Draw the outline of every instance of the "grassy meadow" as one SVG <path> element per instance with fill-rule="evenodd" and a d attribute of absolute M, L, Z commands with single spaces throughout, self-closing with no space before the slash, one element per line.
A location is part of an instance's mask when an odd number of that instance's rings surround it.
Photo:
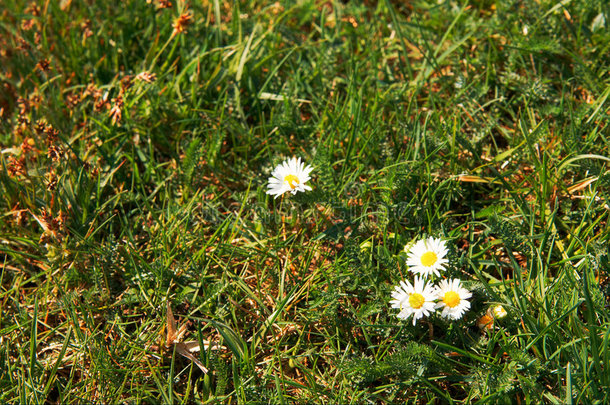
<path fill-rule="evenodd" d="M 610 209 L 610 3 L 590 0 L 438 0 L 295 1 L 159 0 L 2 0 L 0 11 L 0 403 L 331 403 L 610 403 L 610 277 L 608 216 Z M 472 294 L 469 310 L 458 321 L 435 314 L 416 321 L 399 319 L 390 304 L 393 287 L 414 277 L 406 264 L 408 246 L 428 236 L 446 241 L 448 265 L 437 280 L 457 277 Z M 310 191 L 273 197 L 265 192 L 274 167 L 294 156 L 312 167 Z"/>

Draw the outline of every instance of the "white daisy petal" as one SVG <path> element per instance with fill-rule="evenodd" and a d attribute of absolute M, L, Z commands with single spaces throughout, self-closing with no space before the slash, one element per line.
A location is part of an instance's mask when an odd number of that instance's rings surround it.
<path fill-rule="evenodd" d="M 411 247 L 408 253 L 406 263 L 409 267 L 409 270 L 424 277 L 434 274 L 440 276 L 439 270 L 445 270 L 445 267 L 449 260 L 445 258 L 448 252 L 444 241 L 439 238 L 428 237 L 430 238 L 419 241 Z"/>
<path fill-rule="evenodd" d="M 309 174 L 313 169 L 312 167 L 303 163 L 300 158 L 294 157 L 283 162 L 274 169 L 270 178 L 269 179 L 267 194 L 272 195 L 276 198 L 281 195 L 287 192 L 294 194 L 298 191 L 304 192 L 312 190 L 312 188 L 304 183 L 310 180 Z"/>
<path fill-rule="evenodd" d="M 401 310 L 397 316 L 401 319 L 407 319 L 412 316 L 414 326 L 417 320 L 428 316 L 435 311 L 435 305 L 434 301 L 436 297 L 434 286 L 426 284 L 425 280 L 416 276 L 413 285 L 407 281 L 401 281 L 399 285 L 395 287 L 392 296 L 393 300 L 390 302 L 392 307 Z"/>
<path fill-rule="evenodd" d="M 467 300 L 472 297 L 472 293 L 466 289 L 462 287 L 459 279 L 453 279 L 451 280 L 442 280 L 439 284 L 436 291 L 437 298 L 439 301 L 434 308 L 438 309 L 442 309 L 441 316 L 454 320 L 460 319 L 466 311 L 470 309 L 470 302 Z"/>

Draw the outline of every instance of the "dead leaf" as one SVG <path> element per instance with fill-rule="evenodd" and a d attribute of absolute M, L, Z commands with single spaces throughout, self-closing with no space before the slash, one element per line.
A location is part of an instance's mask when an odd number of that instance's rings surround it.
<path fill-rule="evenodd" d="M 200 368 L 203 373 L 207 373 L 208 371 L 206 367 L 201 363 L 199 359 L 194 356 L 188 349 L 186 345 L 183 343 L 176 343 L 175 346 L 177 352 L 183 356 L 187 358 L 193 362 Z M 199 349 L 199 345 L 197 345 L 197 352 Z"/>
<path fill-rule="evenodd" d="M 570 194 L 576 191 L 583 189 L 598 179 L 598 177 L 594 177 L 587 179 L 575 184 L 574 184 L 567 189 Z"/>
<path fill-rule="evenodd" d="M 167 303 L 167 333 L 166 346 L 168 349 L 174 346 L 176 351 L 183 356 L 195 363 L 204 373 L 208 372 L 207 368 L 201 363 L 201 361 L 191 354 L 191 351 L 201 351 L 198 342 L 194 341 L 188 342 L 188 344 L 180 342 L 187 329 L 187 324 L 183 324 L 176 332 L 176 323 L 169 301 Z"/>
<path fill-rule="evenodd" d="M 187 323 L 183 324 L 177 331 L 177 326 L 169 301 L 167 303 L 167 325 L 166 348 L 170 349 L 173 345 L 179 354 L 195 363 L 205 374 L 209 371 L 193 353 L 200 352 L 201 348 L 198 341 L 191 341 L 183 342 L 181 341 L 187 331 Z M 224 349 L 224 346 L 214 345 L 210 345 L 210 341 L 203 341 L 204 348 L 207 350 L 212 349 Z"/>
<path fill-rule="evenodd" d="M 496 184 L 500 182 L 496 179 L 488 177 L 482 177 L 471 175 L 458 175 L 457 180 L 462 182 L 479 183 Z"/>
<path fill-rule="evenodd" d="M 166 346 L 170 347 L 169 346 L 174 343 L 176 336 L 176 324 L 174 316 L 170 305 L 168 300 L 167 305 L 167 333 Z"/>

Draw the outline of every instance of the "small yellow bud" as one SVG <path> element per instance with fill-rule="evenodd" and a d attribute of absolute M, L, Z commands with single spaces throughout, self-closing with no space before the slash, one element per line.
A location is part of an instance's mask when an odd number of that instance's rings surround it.
<path fill-rule="evenodd" d="M 506 310 L 504 309 L 502 305 L 497 305 L 492 308 L 492 312 L 493 316 L 497 319 L 501 319 L 506 317 L 508 314 Z"/>

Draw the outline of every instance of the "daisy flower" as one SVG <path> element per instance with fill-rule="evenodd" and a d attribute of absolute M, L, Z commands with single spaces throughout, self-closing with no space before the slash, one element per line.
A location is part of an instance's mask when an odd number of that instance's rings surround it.
<path fill-rule="evenodd" d="M 276 167 L 272 173 L 272 175 L 269 179 L 267 194 L 274 195 L 274 199 L 288 191 L 295 195 L 297 191 L 307 191 L 311 190 L 311 187 L 305 184 L 310 178 L 309 174 L 313 169 L 312 167 L 303 163 L 300 158 L 293 158 L 285 161 Z"/>
<path fill-rule="evenodd" d="M 439 284 L 436 291 L 438 302 L 435 307 L 437 309 L 442 308 L 441 316 L 455 320 L 460 319 L 463 315 L 470 307 L 470 302 L 467 300 L 472 297 L 472 293 L 461 286 L 459 279 L 453 279 L 451 280 L 442 280 Z"/>
<path fill-rule="evenodd" d="M 399 318 L 406 319 L 413 315 L 413 325 L 415 325 L 417 320 L 434 312 L 435 288 L 431 285 L 426 285 L 425 280 L 416 276 L 413 285 L 407 281 L 401 281 L 400 285 L 396 286 L 392 294 L 393 299 L 391 303 L 392 308 L 400 309 Z"/>
<path fill-rule="evenodd" d="M 444 270 L 444 267 L 448 261 L 445 257 L 447 253 L 447 249 L 444 241 L 439 238 L 428 237 L 430 238 L 418 241 L 415 245 L 412 246 L 408 253 L 406 263 L 409 267 L 410 271 L 423 276 L 429 276 L 430 274 L 434 274 L 440 276 L 439 270 Z"/>

